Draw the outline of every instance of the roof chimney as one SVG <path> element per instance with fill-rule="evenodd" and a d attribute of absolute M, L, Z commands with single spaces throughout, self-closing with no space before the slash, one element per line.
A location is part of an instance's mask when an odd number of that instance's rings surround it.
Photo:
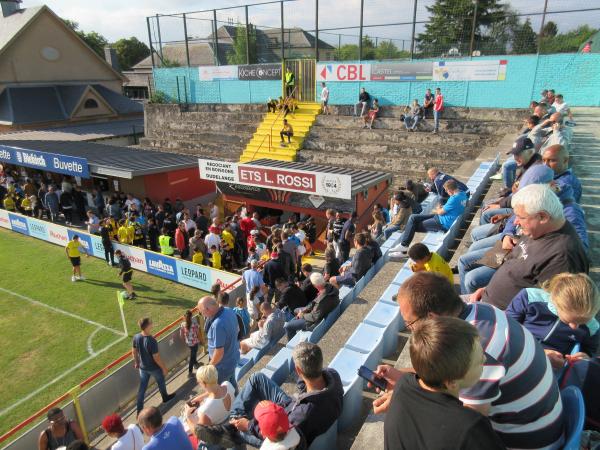
<path fill-rule="evenodd" d="M 104 47 L 104 51 L 105 59 L 111 67 L 115 70 L 119 72 L 121 71 L 116 51 L 113 47 L 107 45 L 107 46 Z"/>
<path fill-rule="evenodd" d="M 20 6 L 18 5 L 23 1 L 21 0 L 1 0 L 0 2 L 0 6 L 2 11 L 2 15 L 3 17 L 7 17 L 16 12 L 20 10 Z"/>

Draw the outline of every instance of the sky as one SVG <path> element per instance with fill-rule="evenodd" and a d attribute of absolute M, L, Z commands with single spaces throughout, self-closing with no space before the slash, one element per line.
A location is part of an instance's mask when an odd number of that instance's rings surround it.
<path fill-rule="evenodd" d="M 111 42 L 123 37 L 134 36 L 147 43 L 149 39 L 145 17 L 155 15 L 243 5 L 249 3 L 259 3 L 265 0 L 173 0 L 169 2 L 158 0 L 102 0 L 98 1 L 82 0 L 23 0 L 23 7 L 34 6 L 45 3 L 60 16 L 78 22 L 81 29 L 87 32 L 96 31 L 103 35 Z M 553 20 L 559 24 L 559 31 L 566 31 L 586 23 L 596 27 L 600 27 L 600 11 L 580 11 L 586 8 L 600 7 L 600 0 L 549 0 L 549 11 L 573 9 L 578 11 L 573 13 L 549 16 L 547 20 Z M 360 0 L 319 0 L 319 25 L 320 29 L 333 28 L 356 27 L 359 23 Z M 406 23 L 412 20 L 413 0 L 365 0 L 364 23 L 370 25 L 385 23 Z M 298 26 L 307 29 L 314 29 L 314 0 L 297 0 L 285 4 L 286 26 Z M 279 4 L 250 7 L 250 22 L 266 26 L 278 27 L 280 23 Z M 364 33 L 384 39 L 410 39 L 411 26 L 407 24 L 366 28 Z M 181 18 L 161 18 L 160 25 L 163 42 L 184 39 Z M 189 16 L 188 25 L 188 35 L 204 37 L 210 33 L 211 12 Z M 343 43 L 357 43 L 358 30 L 347 28 L 322 33 L 320 37 L 336 46 L 338 39 Z M 544 0 L 510 0 L 509 2 L 516 10 L 525 14 L 542 11 Z M 244 22 L 244 8 L 236 8 L 219 12 L 217 20 L 225 23 L 228 19 Z M 426 6 L 432 4 L 435 0 L 418 0 L 417 22 L 427 19 Z M 540 27 L 541 16 L 531 16 L 534 31 Z M 417 32 L 422 31 L 423 25 L 417 25 Z"/>

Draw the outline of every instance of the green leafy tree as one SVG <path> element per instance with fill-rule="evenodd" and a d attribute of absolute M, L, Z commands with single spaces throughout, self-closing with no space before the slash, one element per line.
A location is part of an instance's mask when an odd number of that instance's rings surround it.
<path fill-rule="evenodd" d="M 402 51 L 398 49 L 396 45 L 391 41 L 381 41 L 378 45 L 375 51 L 375 56 L 377 60 L 396 59 L 406 58 L 410 57 L 410 52 L 406 51 Z"/>
<path fill-rule="evenodd" d="M 532 28 L 529 17 L 524 23 L 518 26 L 515 32 L 512 44 L 512 54 L 529 54 L 537 52 L 537 35 Z"/>
<path fill-rule="evenodd" d="M 113 45 L 117 54 L 121 70 L 130 70 L 132 67 L 143 59 L 150 55 L 150 50 L 146 44 L 140 41 L 135 37 L 128 38 L 123 38 L 116 41 Z"/>
<path fill-rule="evenodd" d="M 352 44 L 344 44 L 337 50 L 336 59 L 341 61 L 358 60 L 358 54 L 359 52 L 358 45 Z"/>
<path fill-rule="evenodd" d="M 459 52 L 464 55 L 469 53 L 470 41 L 473 19 L 475 12 L 475 2 L 471 0 L 436 0 L 434 4 L 426 7 L 430 15 L 429 21 L 425 26 L 425 32 L 418 34 L 416 39 L 420 52 L 425 56 L 438 56 L 446 53 L 452 48 L 458 48 Z M 495 38 L 485 32 L 494 22 L 503 21 L 506 13 L 506 8 L 496 0 L 478 0 L 475 27 L 475 42 L 482 44 Z"/>
<path fill-rule="evenodd" d="M 100 56 L 104 59 L 104 47 L 108 44 L 108 40 L 100 34 L 94 31 L 87 33 L 79 29 L 79 25 L 77 22 L 67 19 L 63 19 L 66 25 L 70 28 L 91 48 Z"/>
<path fill-rule="evenodd" d="M 558 28 L 556 23 L 552 21 L 548 21 L 544 26 L 542 32 L 542 37 L 553 37 L 557 35 L 558 33 Z"/>
<path fill-rule="evenodd" d="M 566 33 L 561 33 L 554 36 L 542 36 L 539 43 L 540 47 L 540 53 L 548 54 L 549 53 L 556 53 L 577 52 L 581 45 L 589 40 L 598 30 L 587 25 L 583 25 Z"/>
<path fill-rule="evenodd" d="M 180 63 L 174 60 L 170 60 L 169 58 L 163 57 L 160 61 L 160 67 L 164 68 L 168 68 L 179 67 L 182 65 Z M 159 55 L 159 60 L 160 58 L 160 53 Z"/>
<path fill-rule="evenodd" d="M 246 46 L 246 27 L 241 25 L 236 27 L 235 31 L 235 35 L 233 39 L 233 49 L 227 53 L 226 57 L 228 64 L 234 65 L 243 64 L 253 64 L 257 63 L 257 56 L 256 33 L 255 27 L 250 23 L 248 29 L 249 57 L 249 61 L 247 61 Z"/>

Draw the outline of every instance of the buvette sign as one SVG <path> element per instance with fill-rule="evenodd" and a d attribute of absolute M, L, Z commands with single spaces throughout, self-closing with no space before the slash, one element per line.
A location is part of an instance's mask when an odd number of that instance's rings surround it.
<path fill-rule="evenodd" d="M 217 182 L 228 182 L 243 185 L 261 187 L 278 190 L 318 195 L 331 198 L 350 199 L 352 190 L 352 181 L 350 175 L 282 168 L 248 164 L 239 164 L 230 162 L 199 159 L 200 178 Z"/>
<path fill-rule="evenodd" d="M 90 178 L 87 159 L 72 156 L 43 152 L 18 147 L 14 146 L 0 145 L 0 161 L 6 162 L 20 166 L 29 167 L 46 171 L 58 173 L 85 178 Z"/>

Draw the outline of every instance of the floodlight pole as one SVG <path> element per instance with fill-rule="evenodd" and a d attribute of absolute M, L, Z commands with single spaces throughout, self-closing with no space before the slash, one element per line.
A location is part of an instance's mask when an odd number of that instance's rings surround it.
<path fill-rule="evenodd" d="M 283 61 L 285 60 L 284 39 L 284 4 L 282 0 L 280 3 L 280 15 L 281 31 L 280 29 L 281 37 L 281 60 Z"/>
<path fill-rule="evenodd" d="M 159 49 L 161 61 L 164 61 L 162 45 L 162 40 L 160 27 L 159 16 L 160 15 L 156 14 L 157 28 L 159 43 Z"/>
<path fill-rule="evenodd" d="M 414 55 L 415 43 L 416 21 L 417 8 L 417 4 L 418 0 L 414 0 L 413 12 L 412 31 L 411 43 L 410 54 L 410 59 L 412 60 Z M 404 39 L 403 41 L 403 50 L 404 48 Z"/>
<path fill-rule="evenodd" d="M 218 66 L 220 65 L 219 56 L 219 50 L 218 31 L 217 16 L 216 9 L 213 9 L 214 32 L 215 48 L 215 53 L 216 65 Z"/>
<path fill-rule="evenodd" d="M 359 61 L 362 61 L 363 39 L 363 26 L 364 4 L 364 0 L 361 0 L 360 7 L 360 18 L 359 39 L 359 52 L 358 57 Z"/>
<path fill-rule="evenodd" d="M 315 59 L 318 63 L 319 59 L 319 0 L 315 0 Z"/>
<path fill-rule="evenodd" d="M 184 37 L 185 41 L 186 57 L 187 67 L 190 67 L 190 58 L 188 41 L 187 26 L 186 13 L 183 13 L 183 19 Z"/>
<path fill-rule="evenodd" d="M 537 49 L 539 54 L 540 48 L 541 39 L 543 35 L 543 30 L 545 26 L 546 15 L 547 13 L 548 0 L 545 0 L 540 29 L 538 36 L 538 47 Z"/>
<path fill-rule="evenodd" d="M 249 40 L 250 36 L 249 29 L 249 20 L 248 7 L 246 4 L 245 9 L 245 23 L 246 45 L 246 64 L 250 64 L 250 47 Z"/>
<path fill-rule="evenodd" d="M 472 23 L 472 27 L 471 34 L 469 50 L 469 57 L 471 57 L 473 53 L 474 46 L 474 42 L 476 27 L 476 21 L 478 9 L 478 6 L 479 0 L 475 0 L 474 7 L 474 11 Z"/>
<path fill-rule="evenodd" d="M 152 67 L 155 67 L 154 52 L 152 40 L 151 28 L 150 23 L 150 17 L 146 17 L 148 33 L 150 51 L 151 53 L 151 57 Z"/>

